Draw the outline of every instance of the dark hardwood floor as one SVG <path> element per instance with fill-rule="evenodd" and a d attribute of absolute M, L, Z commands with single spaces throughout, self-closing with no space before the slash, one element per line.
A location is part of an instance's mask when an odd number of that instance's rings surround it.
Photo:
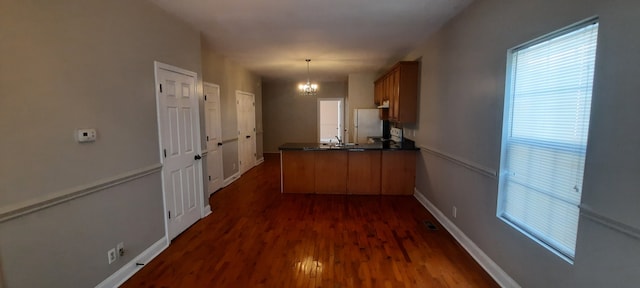
<path fill-rule="evenodd" d="M 492 279 L 412 196 L 340 196 L 280 194 L 280 178 L 279 157 L 275 154 L 265 155 L 265 162 L 249 171 L 234 183 L 217 192 L 209 199 L 213 213 L 195 224 L 174 240 L 168 248 L 125 283 L 122 287 L 370 287 L 499 287 Z M 436 224 L 438 230 L 431 231 L 423 224 L 425 220 Z"/>

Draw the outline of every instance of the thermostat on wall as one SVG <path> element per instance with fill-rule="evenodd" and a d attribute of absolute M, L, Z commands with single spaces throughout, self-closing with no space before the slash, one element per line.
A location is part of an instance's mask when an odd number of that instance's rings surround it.
<path fill-rule="evenodd" d="M 97 134 L 95 129 L 91 128 L 87 129 L 78 129 L 77 132 L 77 141 L 81 143 L 88 142 L 92 142 L 96 140 Z"/>

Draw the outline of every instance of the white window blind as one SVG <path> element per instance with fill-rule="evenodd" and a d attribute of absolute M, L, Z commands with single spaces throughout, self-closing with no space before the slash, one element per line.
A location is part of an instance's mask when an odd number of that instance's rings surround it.
<path fill-rule="evenodd" d="M 585 160 L 590 113 L 598 27 L 597 20 L 592 20 L 513 49 L 510 54 L 509 74 L 507 82 L 499 194 L 498 216 L 543 245 L 570 259 L 574 258 Z"/>

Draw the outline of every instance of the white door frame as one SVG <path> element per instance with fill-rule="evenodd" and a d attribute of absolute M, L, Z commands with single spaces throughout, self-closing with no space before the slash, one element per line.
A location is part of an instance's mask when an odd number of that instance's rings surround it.
<path fill-rule="evenodd" d="M 164 166 L 164 156 L 162 142 L 163 133 L 161 125 L 162 117 L 161 112 L 159 80 L 158 73 L 160 69 L 171 71 L 193 77 L 195 81 L 194 86 L 196 97 L 201 98 L 202 93 L 198 88 L 198 80 L 197 73 L 171 65 L 156 61 L 154 61 L 155 95 L 156 93 L 156 106 L 158 126 L 159 148 L 159 156 L 161 164 Z M 211 211 L 205 211 L 204 207 L 202 166 L 202 161 L 198 161 L 199 168 L 196 176 L 197 176 L 200 181 L 196 181 L 200 186 L 196 188 L 198 191 L 198 195 L 200 203 L 200 218 L 205 216 Z M 168 218 L 165 214 L 168 211 L 167 206 L 166 192 L 164 186 L 165 181 L 164 177 L 164 173 L 161 173 L 162 177 L 163 211 L 164 226 L 165 228 L 165 236 L 167 243 L 172 242 L 169 235 Z M 196 153 L 202 154 L 200 127 L 200 119 L 199 106 L 200 101 L 197 101 L 196 114 L 197 114 L 196 129 L 198 136 L 199 136 L 196 142 Z"/>

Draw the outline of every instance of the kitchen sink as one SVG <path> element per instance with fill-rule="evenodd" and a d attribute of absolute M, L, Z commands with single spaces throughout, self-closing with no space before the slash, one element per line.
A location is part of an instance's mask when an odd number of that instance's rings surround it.
<path fill-rule="evenodd" d="M 320 149 L 340 149 L 344 148 L 351 147 L 358 145 L 357 143 L 323 143 L 317 147 Z"/>

